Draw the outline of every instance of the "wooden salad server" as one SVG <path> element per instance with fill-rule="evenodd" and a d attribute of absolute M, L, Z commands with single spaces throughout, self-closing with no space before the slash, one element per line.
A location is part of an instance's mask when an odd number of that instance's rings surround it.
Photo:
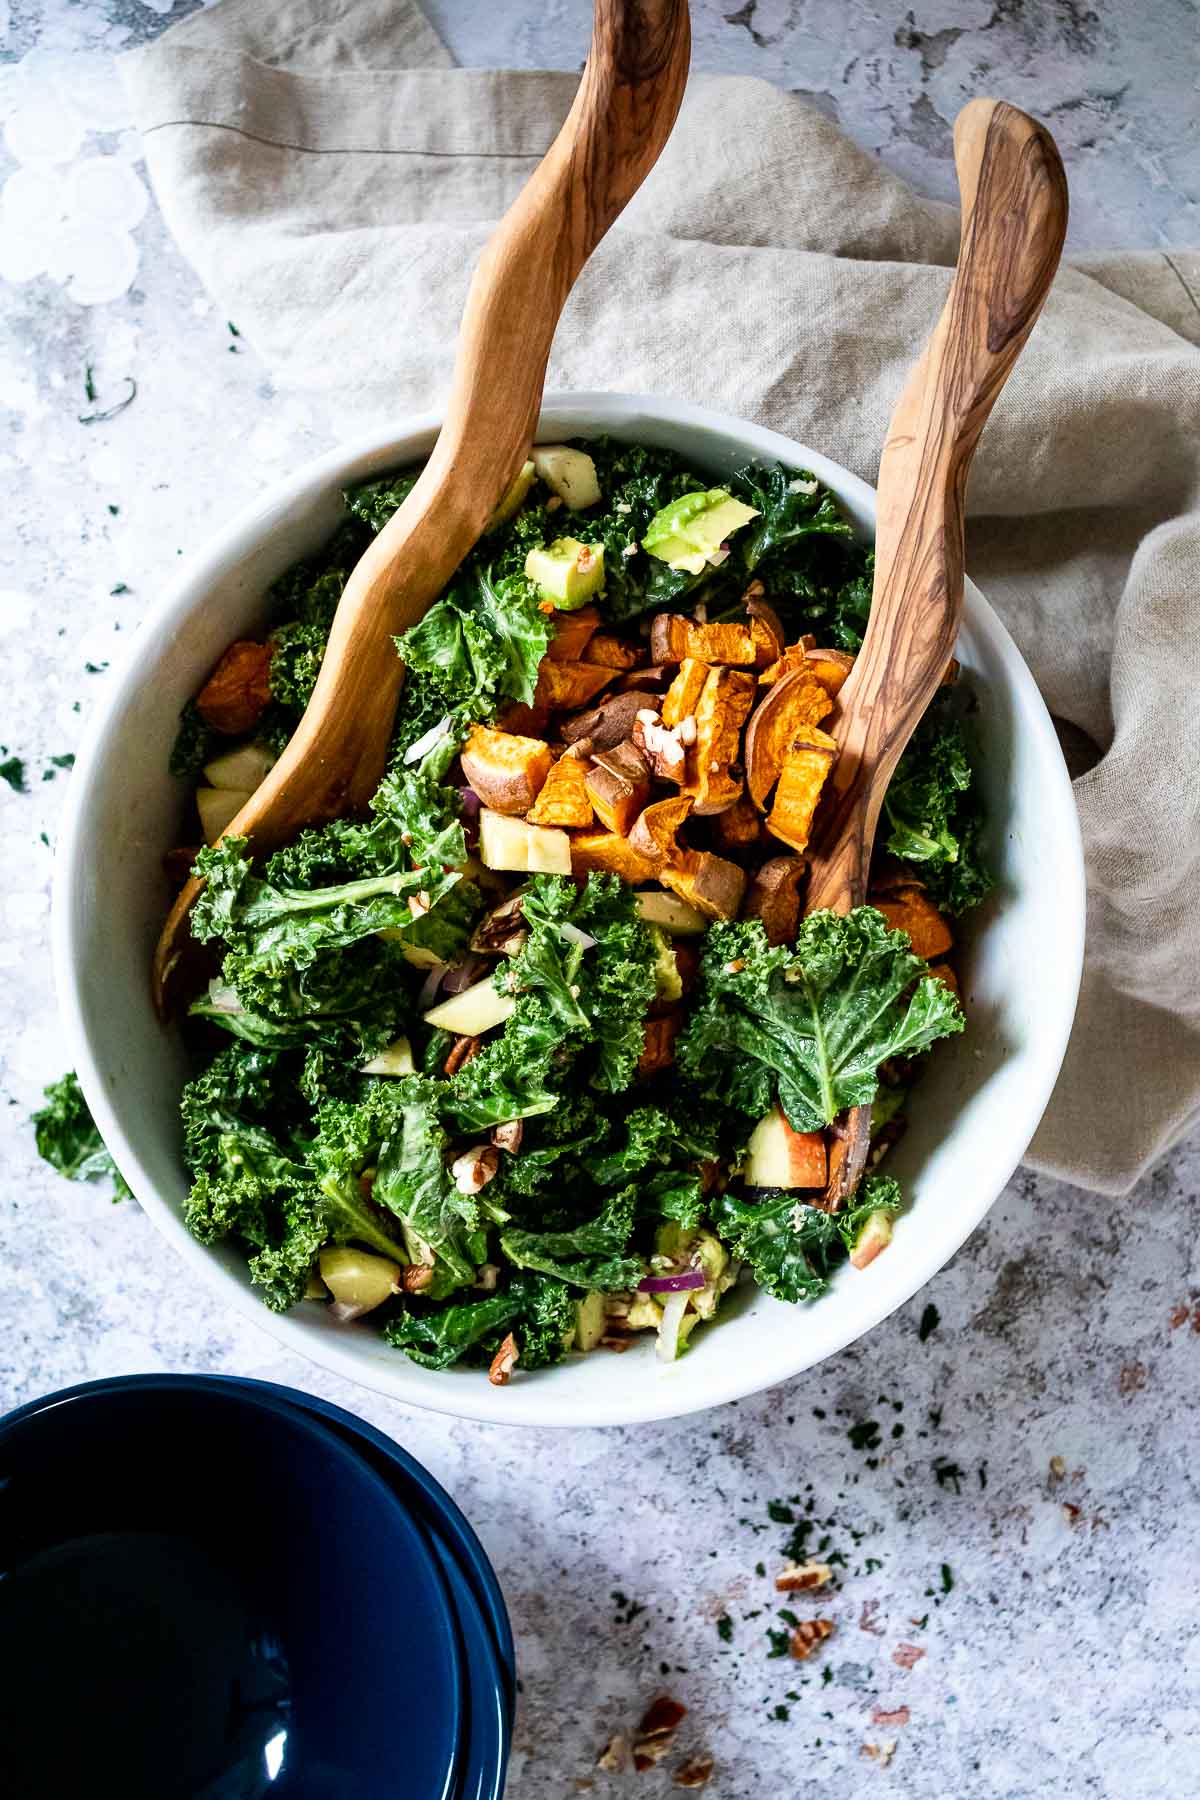
<path fill-rule="evenodd" d="M 980 98 L 969 102 L 958 115 L 953 136 L 962 218 L 957 268 L 940 318 L 894 409 L 880 463 L 872 608 L 861 650 L 839 696 L 833 725 L 840 751 L 821 804 L 820 825 L 811 853 L 806 909 L 846 912 L 864 902 L 872 848 L 882 802 L 899 757 L 942 680 L 957 638 L 964 596 L 964 496 L 970 465 L 985 422 L 1038 317 L 1059 262 L 1067 224 L 1067 183 L 1058 150 L 1045 127 L 1004 102 Z M 856 1186 L 867 1156 L 871 1107 L 863 1106 L 849 1114 L 826 1202 L 838 1206 Z"/>
<path fill-rule="evenodd" d="M 307 826 L 366 809 L 383 773 L 404 673 L 392 638 L 419 620 L 475 544 L 526 458 L 536 426 L 552 339 L 564 304 L 584 263 L 652 169 L 671 132 L 683 95 L 691 52 L 687 0 L 596 0 L 591 47 L 578 93 L 558 136 L 484 248 L 466 300 L 445 420 L 429 461 L 409 496 L 361 558 L 341 597 L 316 687 L 302 720 L 279 761 L 223 834 L 249 838 L 256 854 L 270 852 Z M 167 984 L 189 937 L 188 916 L 201 885 L 193 876 L 177 897 L 153 957 L 153 990 L 160 1015 L 167 1011 Z"/>

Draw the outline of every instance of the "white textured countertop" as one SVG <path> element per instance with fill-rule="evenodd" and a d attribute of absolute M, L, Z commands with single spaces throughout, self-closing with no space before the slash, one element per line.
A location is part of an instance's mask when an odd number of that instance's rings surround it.
<path fill-rule="evenodd" d="M 1200 1638 L 1196 1631 L 1195 1395 L 1200 1374 L 1200 1143 L 1183 1146 L 1121 1203 L 1020 1174 L 968 1246 L 916 1301 L 855 1347 L 784 1389 L 673 1426 L 549 1436 L 453 1423 L 377 1400 L 280 1353 L 270 1338 L 197 1291 L 136 1207 L 60 1181 L 36 1162 L 26 1116 L 67 1055 L 55 1016 L 47 938 L 51 851 L 66 775 L 49 760 L 68 752 L 127 637 L 185 556 L 263 484 L 333 441 L 341 422 L 283 394 L 206 299 L 138 190 L 140 161 L 103 58 L 155 34 L 188 5 L 35 1 L 12 15 L 0 65 L 1 179 L 32 169 L 5 197 L 0 277 L 54 260 L 52 216 L 65 182 L 87 245 L 73 294 L 44 273 L 0 289 L 2 755 L 25 759 L 27 793 L 0 786 L 2 916 L 0 1409 L 79 1379 L 150 1369 L 233 1371 L 305 1387 L 357 1410 L 400 1438 L 462 1502 L 496 1562 L 514 1617 L 525 1694 L 508 1790 L 515 1800 L 670 1791 L 673 1762 L 637 1778 L 596 1772 L 596 1753 L 659 1690 L 690 1706 L 679 1750 L 710 1749 L 720 1800 L 819 1792 L 835 1800 L 875 1790 L 938 1800 L 1051 1794 L 1155 1800 L 1200 1793 Z M 1196 9 L 1190 0 L 933 0 L 755 1 L 694 5 L 697 66 L 760 73 L 804 94 L 926 191 L 953 197 L 947 122 L 970 91 L 992 90 L 1042 114 L 1057 133 L 1072 170 L 1074 249 L 1194 242 L 1197 231 Z M 461 62 L 575 66 L 587 33 L 583 0 L 431 0 L 430 13 Z M 832 1619 L 835 1632 L 806 1665 L 767 1658 L 771 1576 L 791 1527 L 767 1516 L 772 1501 L 822 1522 L 812 1539 L 845 1556 L 835 1589 L 795 1610 Z M 137 383 L 136 401 L 109 424 L 80 425 L 88 364 L 101 408 Z"/>

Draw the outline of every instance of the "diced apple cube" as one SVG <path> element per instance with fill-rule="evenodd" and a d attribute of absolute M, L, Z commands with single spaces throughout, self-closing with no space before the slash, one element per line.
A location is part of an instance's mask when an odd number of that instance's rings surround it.
<path fill-rule="evenodd" d="M 490 975 L 440 1003 L 423 1015 L 426 1024 L 462 1036 L 479 1036 L 505 1021 L 512 1013 L 516 1004 L 515 997 L 496 990 Z"/>
<path fill-rule="evenodd" d="M 571 842 L 565 830 L 538 826 L 482 808 L 479 815 L 479 848 L 481 862 L 487 869 L 520 872 L 539 872 L 566 875 L 571 873 Z"/>
<path fill-rule="evenodd" d="M 777 1104 L 756 1127 L 750 1138 L 743 1173 L 745 1181 L 753 1187 L 789 1190 L 824 1187 L 827 1177 L 827 1154 L 823 1134 L 819 1132 L 798 1133 L 793 1129 Z"/>
<path fill-rule="evenodd" d="M 400 1036 L 361 1066 L 361 1073 L 380 1076 L 401 1076 L 414 1073 L 415 1066 L 410 1043 L 408 1037 Z"/>
<path fill-rule="evenodd" d="M 232 821 L 251 797 L 251 791 L 202 786 L 196 790 L 196 800 L 206 844 L 215 844 Z"/>
<path fill-rule="evenodd" d="M 707 927 L 707 920 L 699 910 L 680 897 L 659 889 L 637 891 L 634 897 L 642 919 L 645 923 L 658 926 L 673 936 L 693 936 L 703 934 Z"/>
<path fill-rule="evenodd" d="M 850 1253 L 850 1262 L 857 1269 L 864 1269 L 892 1242 L 893 1230 L 893 1217 L 888 1211 L 876 1210 L 869 1215 L 860 1230 Z"/>
<path fill-rule="evenodd" d="M 276 758 L 273 752 L 263 744 L 251 742 L 218 756 L 204 766 L 203 773 L 206 780 L 213 788 L 247 792 L 255 791 L 274 765 Z"/>

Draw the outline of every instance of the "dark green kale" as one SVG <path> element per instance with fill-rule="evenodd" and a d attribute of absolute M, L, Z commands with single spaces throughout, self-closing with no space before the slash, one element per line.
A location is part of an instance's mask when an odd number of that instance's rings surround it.
<path fill-rule="evenodd" d="M 347 506 L 354 517 L 366 525 L 373 536 L 379 533 L 398 509 L 414 487 L 421 470 L 417 469 L 391 475 L 348 491 L 344 495 Z"/>
<path fill-rule="evenodd" d="M 508 1260 L 520 1268 L 537 1270 L 579 1288 L 608 1292 L 635 1286 L 643 1271 L 642 1259 L 626 1254 L 634 1223 L 636 1190 L 631 1187 L 606 1196 L 598 1216 L 570 1229 L 537 1232 L 511 1227 L 500 1232 L 500 1247 Z"/>
<path fill-rule="evenodd" d="M 899 1187 L 893 1179 L 873 1174 L 865 1176 L 852 1207 L 837 1216 L 799 1200 L 795 1193 L 779 1192 L 749 1200 L 728 1192 L 715 1198 L 710 1211 L 714 1227 L 735 1258 L 748 1264 L 757 1283 L 779 1300 L 792 1303 L 817 1299 L 827 1290 L 831 1272 L 846 1257 L 867 1217 L 875 1211 L 896 1212 L 901 1204 Z"/>
<path fill-rule="evenodd" d="M 484 1299 L 459 1301 L 432 1311 L 413 1308 L 384 1328 L 387 1341 L 424 1367 L 441 1371 L 467 1355 L 472 1361 L 490 1361 L 509 1331 L 515 1336 L 520 1366 L 529 1371 L 557 1362 L 565 1355 L 574 1333 L 575 1307 L 568 1289 L 560 1282 L 535 1273 L 514 1272 L 507 1290 Z"/>
<path fill-rule="evenodd" d="M 883 804 L 887 851 L 913 868 L 938 906 L 956 916 L 982 901 L 995 883 L 981 856 L 979 842 L 983 824 L 982 804 L 974 777 L 966 730 L 954 710 L 954 691 L 944 690 L 930 707 L 903 753 Z"/>
<path fill-rule="evenodd" d="M 26 766 L 23 758 L 13 755 L 0 762 L 0 779 L 4 780 L 15 793 L 24 793 L 28 792 L 26 780 Z"/>
<path fill-rule="evenodd" d="M 189 700 L 180 715 L 180 723 L 169 761 L 169 773 L 193 782 L 198 780 L 204 765 L 218 753 L 219 738 L 205 723 L 193 701 Z"/>
<path fill-rule="evenodd" d="M 794 1129 L 809 1132 L 832 1122 L 841 1111 L 874 1099 L 880 1065 L 891 1056 L 911 1056 L 964 1027 L 959 1003 L 912 952 L 906 935 L 890 929 L 874 907 L 859 907 L 843 918 L 823 911 L 804 920 L 794 946 L 769 947 L 760 921 L 711 926 L 704 944 L 700 997 L 677 1049 L 678 1070 L 700 1097 L 758 1119 L 777 1098 Z"/>
<path fill-rule="evenodd" d="M 132 1197 L 131 1191 L 103 1143 L 74 1072 L 69 1072 L 44 1090 L 46 1105 L 33 1115 L 37 1148 L 40 1156 L 67 1179 L 90 1182 L 111 1177 L 114 1185 L 114 1201 Z"/>

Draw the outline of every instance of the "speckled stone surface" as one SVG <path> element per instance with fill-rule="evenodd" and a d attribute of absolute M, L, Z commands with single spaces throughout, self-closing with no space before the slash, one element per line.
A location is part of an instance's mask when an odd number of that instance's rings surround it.
<path fill-rule="evenodd" d="M 137 1208 L 61 1182 L 35 1162 L 26 1116 L 67 1055 L 55 1017 L 47 934 L 52 847 L 70 751 L 129 634 L 186 555 L 263 484 L 335 439 L 340 421 L 282 393 L 197 287 L 151 204 L 142 220 L 125 179 L 100 192 L 84 248 L 96 283 L 134 243 L 139 272 L 120 298 L 85 307 L 47 275 L 0 288 L 2 744 L 26 762 L 26 793 L 0 784 L 3 1030 L 0 1034 L 0 1406 L 86 1378 L 144 1369 L 225 1370 L 287 1382 L 349 1405 L 401 1439 L 459 1497 L 495 1560 L 515 1618 L 524 1694 L 508 1792 L 517 1800 L 667 1791 L 685 1753 L 711 1751 L 720 1800 L 817 1792 L 839 1800 L 877 1789 L 922 1800 L 1059 1795 L 1161 1800 L 1200 1793 L 1200 1643 L 1194 1612 L 1200 1511 L 1193 1444 L 1200 1361 L 1200 1141 L 1183 1145 L 1122 1203 L 1019 1175 L 954 1264 L 868 1339 L 790 1386 L 675 1426 L 549 1437 L 468 1425 L 405 1411 L 281 1354 L 271 1339 L 194 1287 Z M 694 8 L 699 66 L 760 73 L 806 94 L 925 191 L 953 195 L 946 120 L 980 87 L 1007 95 L 1050 120 L 1071 162 L 1074 248 L 1194 242 L 1200 184 L 1195 135 L 1197 9 L 1186 0 L 934 0 L 752 1 L 728 13 L 702 0 Z M 102 152 L 140 168 L 101 58 L 152 36 L 189 8 L 160 1 L 6 6 L 0 1 L 0 115 L 44 122 L 47 93 L 74 92 L 79 141 L 59 175 Z M 434 0 L 429 11 L 460 62 L 574 66 L 587 32 L 582 2 Z M 833 1552 L 836 1585 L 793 1606 L 835 1628 L 808 1663 L 769 1658 L 773 1575 L 791 1530 L 782 1511 L 816 1519 L 808 1547 Z M 690 1707 L 675 1755 L 642 1777 L 597 1772 L 596 1753 L 661 1690 Z M 138 382 L 136 402 L 110 423 L 81 424 L 88 364 L 101 410 Z M 0 230 L 0 266 L 15 256 L 9 220 Z M 16 190 L 26 231 L 37 192 Z"/>

